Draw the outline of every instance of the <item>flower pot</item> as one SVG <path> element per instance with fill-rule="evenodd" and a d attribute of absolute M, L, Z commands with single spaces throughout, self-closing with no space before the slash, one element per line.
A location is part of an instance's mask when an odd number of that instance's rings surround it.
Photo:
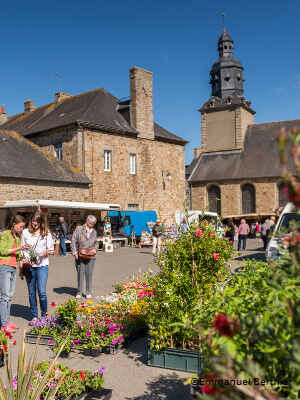
<path fill-rule="evenodd" d="M 84 348 L 83 351 L 83 355 L 87 356 L 91 356 L 91 349 L 88 349 Z"/>
<path fill-rule="evenodd" d="M 93 357 L 98 357 L 100 355 L 101 349 L 90 349 L 90 356 Z"/>
<path fill-rule="evenodd" d="M 70 352 L 63 351 L 60 353 L 60 357 L 63 358 L 69 358 Z"/>
<path fill-rule="evenodd" d="M 188 350 L 180 349 L 167 348 L 159 350 L 152 349 L 148 348 L 148 365 L 158 367 L 178 370 L 190 372 L 198 372 L 202 370 L 203 366 L 203 357 L 199 351 Z"/>
<path fill-rule="evenodd" d="M 107 400 L 111 399 L 112 394 L 112 390 L 111 389 L 107 389 L 103 388 L 99 390 L 92 390 L 91 395 L 93 399 Z"/>

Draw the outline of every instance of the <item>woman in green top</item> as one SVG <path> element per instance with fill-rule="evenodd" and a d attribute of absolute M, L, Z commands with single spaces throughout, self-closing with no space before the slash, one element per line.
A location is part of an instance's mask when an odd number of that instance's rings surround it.
<path fill-rule="evenodd" d="M 17 261 L 19 261 L 21 257 L 20 251 L 25 249 L 27 245 L 21 245 L 21 235 L 25 225 L 25 220 L 23 216 L 19 215 L 12 218 L 9 224 L 0 237 L 0 290 L 1 294 L 0 307 L 0 311 L 1 329 L 8 333 L 14 333 L 18 327 L 8 320 L 10 320 L 10 314 L 11 302 L 15 288 L 16 276 Z"/>

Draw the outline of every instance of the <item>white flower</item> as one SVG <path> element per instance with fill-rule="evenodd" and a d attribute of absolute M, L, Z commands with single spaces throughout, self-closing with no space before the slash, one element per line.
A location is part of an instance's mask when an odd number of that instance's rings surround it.
<path fill-rule="evenodd" d="M 169 304 L 168 303 L 164 303 L 165 306 L 169 307 Z"/>

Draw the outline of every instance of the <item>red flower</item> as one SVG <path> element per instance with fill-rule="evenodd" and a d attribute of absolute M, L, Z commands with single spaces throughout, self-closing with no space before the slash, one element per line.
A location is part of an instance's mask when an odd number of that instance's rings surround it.
<path fill-rule="evenodd" d="M 223 313 L 219 313 L 215 319 L 212 323 L 216 330 L 222 335 L 224 335 L 230 338 L 236 333 L 239 331 L 237 322 L 235 318 L 231 318 L 231 320 L 228 319 L 227 315 Z"/>
<path fill-rule="evenodd" d="M 55 306 L 55 302 L 52 302 L 51 305 L 53 308 Z"/>
<path fill-rule="evenodd" d="M 213 256 L 215 259 L 217 261 L 219 257 L 218 253 L 213 253 Z"/>
<path fill-rule="evenodd" d="M 216 392 L 217 391 L 215 387 L 209 385 L 206 385 L 202 386 L 202 391 L 206 394 L 210 395 L 214 395 Z"/>
<path fill-rule="evenodd" d="M 3 348 L 6 353 L 7 350 L 7 346 L 5 345 L 4 344 Z"/>
<path fill-rule="evenodd" d="M 14 346 L 17 344 L 16 339 L 13 343 L 13 347 Z"/>
<path fill-rule="evenodd" d="M 6 332 L 5 335 L 7 337 L 10 339 L 13 337 L 11 333 L 10 332 Z"/>
<path fill-rule="evenodd" d="M 198 229 L 196 231 L 196 236 L 201 237 L 202 235 L 202 231 Z"/>
<path fill-rule="evenodd" d="M 214 237 L 214 236 L 213 232 L 210 232 L 210 236 L 213 237 Z"/>

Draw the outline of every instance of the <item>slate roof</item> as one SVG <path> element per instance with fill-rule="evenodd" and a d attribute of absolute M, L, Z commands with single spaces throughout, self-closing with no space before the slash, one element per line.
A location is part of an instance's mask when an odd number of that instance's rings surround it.
<path fill-rule="evenodd" d="M 26 136 L 49 130 L 79 123 L 85 126 L 89 126 L 101 130 L 127 134 L 137 137 L 139 133 L 130 124 L 130 101 L 121 102 L 103 88 L 99 88 L 89 92 L 67 98 L 58 102 L 54 102 L 35 109 L 29 114 L 23 113 L 10 117 L 7 122 L 1 125 L 1 129 L 16 131 L 22 136 Z M 184 145 L 188 142 L 166 130 L 155 123 L 154 128 L 155 139 Z"/>
<path fill-rule="evenodd" d="M 191 163 L 190 165 L 186 166 L 185 173 L 185 174 L 189 176 L 192 172 L 196 165 L 198 160 L 198 158 L 194 158 Z"/>
<path fill-rule="evenodd" d="M 50 155 L 28 140 L 22 137 L 16 132 L 0 130 L 0 177 L 4 177 L 15 178 L 62 182 L 71 182 L 75 184 L 83 184 L 87 185 L 92 183 L 85 174 L 72 168 L 67 164 Z"/>
<path fill-rule="evenodd" d="M 250 125 L 247 129 L 245 138 L 243 151 L 229 151 L 206 153 L 202 154 L 199 158 L 196 166 L 189 179 L 192 182 L 207 182 L 238 179 L 246 179 L 276 177 L 282 177 L 277 140 L 277 136 L 281 128 L 285 127 L 287 131 L 294 127 L 300 127 L 300 119 L 297 120 L 283 121 Z M 290 172 L 294 173 L 294 167 L 290 156 L 288 159 L 288 163 L 287 167 Z M 287 155 L 289 151 L 287 147 Z"/>

